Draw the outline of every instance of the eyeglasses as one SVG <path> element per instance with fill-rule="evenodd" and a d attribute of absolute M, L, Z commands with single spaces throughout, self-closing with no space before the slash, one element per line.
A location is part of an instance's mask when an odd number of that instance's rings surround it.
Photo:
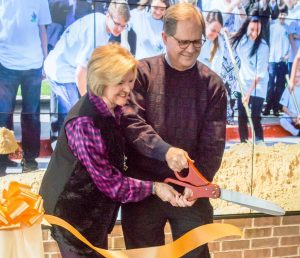
<path fill-rule="evenodd" d="M 123 30 L 124 29 L 128 28 L 128 24 L 123 25 L 115 21 L 112 15 L 110 13 L 109 15 L 110 17 L 113 22 L 114 26 L 119 28 Z"/>
<path fill-rule="evenodd" d="M 192 41 L 188 40 L 180 40 L 173 36 L 170 37 L 172 37 L 176 40 L 178 44 L 181 49 L 185 49 L 188 48 L 191 43 L 193 44 L 194 48 L 198 49 L 199 47 L 200 49 L 205 42 L 206 40 L 207 39 L 203 37 L 203 38 L 196 40 Z"/>

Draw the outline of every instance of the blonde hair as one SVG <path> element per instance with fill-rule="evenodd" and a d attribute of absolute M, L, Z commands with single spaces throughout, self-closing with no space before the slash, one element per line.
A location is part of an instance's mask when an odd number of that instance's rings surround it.
<path fill-rule="evenodd" d="M 114 16 L 115 15 L 124 18 L 125 21 L 128 22 L 130 18 L 130 9 L 127 1 L 125 0 L 113 0 L 110 4 L 108 8 L 108 12 L 109 14 Z"/>
<path fill-rule="evenodd" d="M 87 70 L 87 83 L 89 88 L 91 92 L 97 96 L 102 96 L 104 88 L 107 86 L 115 86 L 119 84 L 122 80 L 124 76 L 131 72 L 134 74 L 134 80 L 136 78 L 137 72 L 137 66 L 138 62 L 128 50 L 122 47 L 116 43 L 112 43 L 107 45 L 99 47 L 94 50 L 88 63 Z"/>
<path fill-rule="evenodd" d="M 182 21 L 187 21 L 189 20 L 194 21 L 199 24 L 202 36 L 205 36 L 205 21 L 203 17 L 201 12 L 193 5 L 189 3 L 179 3 L 169 7 L 166 11 L 164 18 L 164 22 L 163 29 L 166 34 L 170 36 L 172 36 L 176 34 L 177 24 L 177 22 Z"/>

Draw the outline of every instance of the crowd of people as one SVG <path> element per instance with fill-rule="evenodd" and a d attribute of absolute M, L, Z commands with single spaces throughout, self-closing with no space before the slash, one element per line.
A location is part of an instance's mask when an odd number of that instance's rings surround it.
<path fill-rule="evenodd" d="M 2 31 L 0 35 L 1 45 L 0 55 L 1 71 L 4 75 L 0 77 L 1 96 L 4 100 L 0 106 L 0 125 L 13 130 L 13 114 L 18 86 L 22 88 L 22 145 L 24 153 L 22 163 L 25 172 L 37 168 L 36 158 L 38 157 L 40 131 L 39 110 L 40 88 L 42 79 L 46 77 L 51 87 L 51 99 L 50 104 L 51 122 L 50 141 L 56 140 L 66 116 L 70 109 L 86 91 L 86 65 L 93 49 L 97 46 L 104 45 L 111 41 L 116 41 L 131 51 L 136 58 L 140 59 L 165 53 L 165 45 L 161 36 L 163 29 L 163 20 L 166 9 L 178 1 L 160 0 L 143 0 L 139 2 L 129 1 L 120 2 L 118 6 L 109 6 L 109 2 L 77 0 L 41 0 L 32 7 L 24 6 L 16 0 L 14 9 L 24 7 L 32 15 L 27 20 L 24 15 L 17 16 L 18 12 L 9 11 L 13 2 L 3 1 L 3 9 L 8 14 L 1 16 Z M 240 137 L 242 142 L 247 141 L 247 116 L 243 103 L 248 102 L 250 108 L 257 141 L 263 141 L 263 133 L 261 123 L 261 114 L 279 116 L 283 110 L 280 100 L 286 85 L 286 76 L 291 74 L 292 65 L 300 45 L 300 3 L 296 0 L 211 0 L 200 0 L 196 1 L 186 1 L 195 5 L 203 14 L 206 20 L 205 42 L 197 59 L 207 65 L 223 79 L 228 92 L 227 105 L 227 124 L 234 124 L 234 116 L 238 116 Z M 234 42 L 237 33 L 251 16 L 250 26 L 257 19 L 257 39 L 248 39 L 250 27 L 241 32 L 244 36 Z M 2 166 L 16 166 L 14 162 L 8 159 L 7 155 L 0 157 Z M 234 64 L 240 69 L 240 77 L 243 87 L 238 82 Z M 224 33 L 236 44 L 226 45 Z M 5 22 L 10 15 L 10 20 L 24 19 L 24 22 Z M 244 50 L 252 45 L 254 40 L 253 51 L 246 54 Z M 234 58 L 230 57 L 228 48 L 232 48 Z M 20 46 L 18 36 L 24 44 Z M 29 80 L 35 78 L 34 82 Z"/>
<path fill-rule="evenodd" d="M 293 135 L 299 135 L 300 37 L 300 3 L 295 0 L 210 0 L 186 1 L 152 0 L 135 3 L 124 0 L 115 0 L 110 2 L 43 0 L 5 0 L 1 2 L 4 13 L 0 18 L 0 127 L 13 128 L 13 115 L 19 84 L 22 91 L 22 124 L 23 172 L 37 169 L 36 159 L 39 154 L 40 122 L 39 118 L 41 82 L 44 76 L 51 85 L 51 138 L 57 141 L 40 190 L 44 200 L 46 213 L 61 217 L 73 225 L 94 244 L 107 249 L 107 234 L 112 230 L 120 204 L 122 208 L 122 225 L 127 248 L 139 248 L 164 244 L 164 226 L 169 222 L 174 240 L 195 227 L 212 222 L 214 212 L 208 198 L 192 199 L 192 190 L 163 183 L 166 178 L 175 178 L 173 171 L 181 172 L 187 168 L 189 158 L 199 168 L 207 180 L 212 181 L 221 163 L 225 145 L 226 125 L 232 124 L 236 104 L 238 111 L 238 124 L 241 143 L 248 140 L 248 122 L 253 121 L 256 144 L 264 141 L 261 113 L 278 115 L 281 109 L 287 114 L 281 121 L 282 126 Z M 101 257 L 91 249 L 85 246 L 64 230 L 54 226 L 51 233 L 58 243 L 63 258 Z M 183 257 L 210 257 L 207 245 L 203 245 Z M 7 155 L 0 155 L 1 166 L 14 166 L 15 162 L 9 159 Z M 285 91 L 287 74 L 290 79 Z"/>

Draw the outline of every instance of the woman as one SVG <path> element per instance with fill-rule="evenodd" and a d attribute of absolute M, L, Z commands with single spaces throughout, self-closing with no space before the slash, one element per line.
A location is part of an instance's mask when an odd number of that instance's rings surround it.
<path fill-rule="evenodd" d="M 82 97 L 70 111 L 67 117 L 62 131 L 42 182 L 40 193 L 44 199 L 44 205 L 46 213 L 55 215 L 67 221 L 80 231 L 91 243 L 102 248 L 107 248 L 107 235 L 113 228 L 117 215 L 120 203 L 140 201 L 154 193 L 164 201 L 168 200 L 175 206 L 178 199 L 178 193 L 169 185 L 162 183 L 145 181 L 129 178 L 123 175 L 126 169 L 126 161 L 119 124 L 121 113 L 121 108 L 127 101 L 128 96 L 133 87 L 137 72 L 137 62 L 127 50 L 115 44 L 103 46 L 95 49 L 88 64 L 87 71 L 87 81 L 89 89 L 88 93 Z M 76 239 L 64 229 L 54 226 L 52 234 L 58 243 L 63 258 L 101 257 L 91 249 Z"/>
<path fill-rule="evenodd" d="M 242 97 L 240 88 L 236 89 L 239 92 L 238 97 L 238 112 L 239 110 L 238 121 L 240 138 L 241 142 L 246 142 L 248 139 L 247 115 L 243 104 L 248 105 L 251 110 L 251 116 L 253 123 L 256 143 L 264 141 L 263 130 L 261 123 L 261 112 L 263 107 L 263 103 L 266 96 L 268 80 L 269 79 L 268 70 L 269 48 L 266 42 L 262 37 L 261 24 L 261 19 L 254 12 L 244 23 L 235 35 L 231 38 L 233 48 L 236 49 L 238 55 L 241 61 L 241 65 L 239 74 L 241 81 L 241 86 L 244 94 Z"/>
<path fill-rule="evenodd" d="M 127 41 L 131 41 L 131 46 L 129 47 L 137 59 L 140 59 L 153 56 L 160 54 L 164 52 L 164 46 L 161 35 L 163 28 L 163 22 L 162 20 L 166 10 L 169 6 L 169 0 L 140 0 L 138 8 L 131 11 L 131 16 L 129 24 L 130 28 L 134 31 L 136 35 L 136 39 L 134 43 L 136 43 L 136 47 L 132 47 L 132 41 L 133 40 L 128 39 L 128 31 L 123 31 L 121 35 L 122 41 L 122 45 L 128 45 Z"/>
<path fill-rule="evenodd" d="M 206 20 L 206 27 L 205 31 L 206 35 L 206 40 L 201 49 L 200 56 L 199 54 L 198 60 L 202 62 L 211 68 L 215 72 L 219 75 L 221 74 L 222 63 L 224 52 L 224 39 L 220 36 L 220 32 L 223 26 L 223 18 L 221 12 L 217 10 L 213 10 L 207 13 Z"/>

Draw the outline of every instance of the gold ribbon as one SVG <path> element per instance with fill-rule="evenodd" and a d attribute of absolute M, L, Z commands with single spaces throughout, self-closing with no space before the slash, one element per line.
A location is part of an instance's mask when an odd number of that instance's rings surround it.
<path fill-rule="evenodd" d="M 42 207 L 43 203 L 41 196 L 35 194 L 30 191 L 30 186 L 21 184 L 16 182 L 11 182 L 7 191 L 3 190 L 3 197 L 4 201 L 0 205 L 0 230 L 6 229 L 17 228 L 21 227 L 23 225 L 30 226 L 41 221 L 42 217 L 51 224 L 57 225 L 63 227 L 84 243 L 97 252 L 102 255 L 109 258 L 133 258 L 140 257 L 147 258 L 170 257 L 180 257 L 200 246 L 214 240 L 227 236 L 237 235 L 242 236 L 240 229 L 232 225 L 215 223 L 200 226 L 188 232 L 175 241 L 165 245 L 146 248 L 134 249 L 118 251 L 102 249 L 95 246 L 91 243 L 71 225 L 65 221 L 57 217 L 50 215 L 44 215 L 44 211 Z"/>

